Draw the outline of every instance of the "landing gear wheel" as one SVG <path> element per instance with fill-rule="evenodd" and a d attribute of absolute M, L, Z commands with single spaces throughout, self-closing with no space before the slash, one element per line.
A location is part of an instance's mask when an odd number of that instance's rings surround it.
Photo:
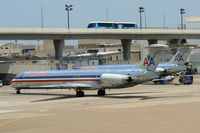
<path fill-rule="evenodd" d="M 106 94 L 105 90 L 98 90 L 98 93 L 97 91 L 98 96 L 104 96 Z"/>
<path fill-rule="evenodd" d="M 79 91 L 76 92 L 76 97 L 84 97 L 85 96 L 84 91 L 79 90 Z"/>
<path fill-rule="evenodd" d="M 20 90 L 16 90 L 16 94 L 21 94 Z"/>

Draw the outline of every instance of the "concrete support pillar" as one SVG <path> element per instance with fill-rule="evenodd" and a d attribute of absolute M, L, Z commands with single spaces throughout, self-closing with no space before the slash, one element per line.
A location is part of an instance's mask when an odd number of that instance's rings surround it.
<path fill-rule="evenodd" d="M 126 60 L 130 60 L 131 58 L 131 44 L 132 40 L 130 39 L 122 39 L 121 42 L 122 42 L 123 52 L 123 59 Z"/>
<path fill-rule="evenodd" d="M 158 42 L 158 40 L 154 39 L 150 40 L 148 40 L 149 45 L 153 44 L 157 44 Z"/>
<path fill-rule="evenodd" d="M 55 52 L 55 59 L 58 60 L 62 60 L 63 56 L 63 51 L 65 43 L 65 41 L 63 40 L 53 40 L 54 44 Z"/>

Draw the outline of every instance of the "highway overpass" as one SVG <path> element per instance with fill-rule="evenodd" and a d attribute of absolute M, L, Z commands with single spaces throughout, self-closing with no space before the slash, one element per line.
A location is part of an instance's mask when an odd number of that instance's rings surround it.
<path fill-rule="evenodd" d="M 54 40 L 55 51 L 56 59 L 62 59 L 62 50 L 64 46 L 64 40 L 69 40 L 90 39 L 114 39 L 121 40 L 123 48 L 124 55 L 124 59 L 126 60 L 130 59 L 130 53 L 131 41 L 134 40 L 148 40 L 150 44 L 155 43 L 159 40 L 168 40 L 172 42 L 173 43 L 179 43 L 179 40 L 186 39 L 200 39 L 200 30 L 196 30 L 168 29 L 64 29 L 44 28 L 0 28 L 0 40 Z"/>

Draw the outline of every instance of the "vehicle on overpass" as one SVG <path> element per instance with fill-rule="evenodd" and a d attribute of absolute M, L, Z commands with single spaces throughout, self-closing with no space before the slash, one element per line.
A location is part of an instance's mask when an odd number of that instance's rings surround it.
<path fill-rule="evenodd" d="M 32 71 L 22 72 L 17 75 L 12 81 L 12 86 L 16 89 L 16 93 L 19 94 L 21 89 L 72 89 L 76 90 L 76 96 L 79 97 L 85 96 L 83 90 L 98 90 L 97 94 L 100 96 L 104 96 L 106 92 L 104 91 L 107 89 L 114 89 L 131 87 L 146 81 L 149 81 L 160 76 L 155 71 L 158 64 L 161 60 L 164 54 L 165 49 L 169 46 L 160 44 L 161 45 L 152 45 L 149 47 L 149 51 L 146 56 L 145 56 L 137 67 L 128 68 L 124 69 L 120 69 L 116 68 L 111 70 L 109 69 L 84 69 L 62 70 L 40 71 Z"/>
<path fill-rule="evenodd" d="M 134 22 L 117 22 L 116 25 L 117 23 L 117 28 L 120 29 L 138 29 L 138 25 Z"/>
<path fill-rule="evenodd" d="M 136 23 L 134 22 L 109 22 L 97 21 L 95 22 L 90 22 L 88 25 L 88 29 L 138 29 L 138 27 Z"/>

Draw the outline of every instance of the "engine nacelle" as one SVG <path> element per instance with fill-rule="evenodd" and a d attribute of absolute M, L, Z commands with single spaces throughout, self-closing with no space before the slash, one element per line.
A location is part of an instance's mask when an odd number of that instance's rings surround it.
<path fill-rule="evenodd" d="M 102 73 L 101 78 L 102 83 L 107 84 L 117 85 L 121 85 L 129 83 L 133 81 L 134 80 L 130 77 L 132 76 L 127 75 L 117 74 L 103 74 Z"/>

